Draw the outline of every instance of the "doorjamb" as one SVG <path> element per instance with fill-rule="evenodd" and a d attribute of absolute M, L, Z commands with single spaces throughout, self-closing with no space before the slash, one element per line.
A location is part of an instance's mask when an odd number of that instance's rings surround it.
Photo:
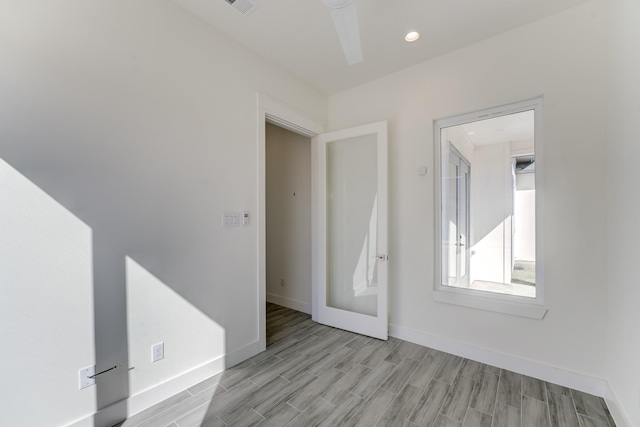
<path fill-rule="evenodd" d="M 258 234 L 257 248 L 258 268 L 257 284 L 258 288 L 258 334 L 260 351 L 264 351 L 266 347 L 266 122 L 271 123 L 301 135 L 311 138 L 311 208 L 312 216 L 311 220 L 312 244 L 312 317 L 315 321 L 317 310 L 317 300 L 316 296 L 317 284 L 317 143 L 316 136 L 325 132 L 325 124 L 315 119 L 310 117 L 296 109 L 265 94 L 257 92 L 257 116 L 258 186 L 258 210 L 256 223 Z"/>

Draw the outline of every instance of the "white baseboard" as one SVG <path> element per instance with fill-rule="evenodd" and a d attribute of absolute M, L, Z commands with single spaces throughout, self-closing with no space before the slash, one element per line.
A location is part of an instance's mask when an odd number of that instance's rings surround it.
<path fill-rule="evenodd" d="M 123 420 L 123 414 L 129 417 L 138 413 L 219 373 L 253 356 L 261 351 L 259 342 L 256 341 L 232 352 L 225 356 L 221 356 L 194 368 L 184 373 L 163 382 L 149 389 L 140 392 L 126 399 L 115 403 L 93 414 L 71 424 L 70 427 L 106 427 L 111 426 Z"/>
<path fill-rule="evenodd" d="M 227 354 L 225 362 L 225 370 L 240 363 L 259 353 L 265 349 L 260 348 L 260 344 L 259 340 L 256 341 Z"/>
<path fill-rule="evenodd" d="M 120 401 L 100 410 L 95 413 L 72 423 L 67 427 L 101 427 L 112 426 L 123 420 L 123 414 L 127 414 L 127 399 Z"/>
<path fill-rule="evenodd" d="M 419 331 L 395 325 L 389 325 L 389 332 L 391 336 L 448 353 L 480 362 L 574 389 L 604 398 L 608 393 L 609 389 L 607 382 L 602 379 L 557 368 L 533 361 L 458 342 Z"/>
<path fill-rule="evenodd" d="M 629 420 L 609 384 L 605 380 L 553 367 L 532 361 L 465 344 L 419 331 L 395 325 L 389 325 L 389 335 L 401 339 L 438 350 L 564 386 L 602 397 L 604 398 L 618 427 L 631 427 Z M 220 372 L 253 356 L 261 351 L 258 340 L 223 356 L 219 357 L 160 384 L 107 407 L 70 425 L 70 427 L 107 427 L 121 421 L 122 414 L 127 413 L 130 417 Z M 288 306 L 280 302 L 273 300 L 268 297 L 269 301 L 280 305 Z M 302 310 L 294 307 L 288 307 L 293 309 Z"/>
<path fill-rule="evenodd" d="M 619 403 L 617 396 L 607 381 L 607 392 L 604 398 L 615 422 L 617 427 L 632 427 L 632 423 L 631 423 L 629 418 Z"/>
<path fill-rule="evenodd" d="M 622 407 L 614 391 L 606 380 L 562 369 L 514 356 L 508 355 L 436 336 L 412 329 L 389 324 L 389 335 L 424 346 L 508 370 L 598 396 L 603 397 L 618 427 L 632 427 L 632 423 Z"/>
<path fill-rule="evenodd" d="M 159 384 L 153 387 L 130 396 L 127 401 L 128 405 L 128 417 L 140 412 L 208 378 L 221 372 L 225 369 L 225 356 L 219 357 Z"/>
<path fill-rule="evenodd" d="M 267 293 L 266 298 L 267 302 L 275 304 L 298 311 L 308 314 L 312 314 L 312 309 L 311 304 L 308 304 L 292 299 L 269 293 Z"/>

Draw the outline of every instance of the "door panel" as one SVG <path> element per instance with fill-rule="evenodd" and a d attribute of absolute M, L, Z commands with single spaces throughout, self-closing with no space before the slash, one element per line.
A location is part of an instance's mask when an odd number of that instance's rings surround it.
<path fill-rule="evenodd" d="M 442 282 L 453 286 L 457 284 L 458 278 L 459 267 L 457 239 L 458 231 L 458 188 L 459 162 L 450 156 L 448 166 L 446 197 L 446 225 L 448 248 L 448 255 L 446 261 L 448 268 L 442 271 L 448 271 L 448 276 L 446 282 Z"/>
<path fill-rule="evenodd" d="M 387 133 L 386 122 L 382 122 L 320 135 L 318 141 L 319 244 L 318 322 L 382 339 L 387 339 Z"/>
<path fill-rule="evenodd" d="M 447 245 L 447 250 L 443 252 L 443 284 L 458 287 L 469 287 L 469 261 L 470 253 L 469 242 L 470 218 L 469 211 L 470 193 L 469 189 L 470 177 L 470 166 L 467 160 L 451 145 L 450 147 L 445 186 L 443 188 L 443 196 L 445 200 L 442 229 L 444 234 L 443 245 Z"/>
<path fill-rule="evenodd" d="M 470 208 L 469 204 L 470 198 L 469 188 L 470 178 L 470 165 L 462 158 L 460 159 L 459 196 L 459 219 L 458 242 L 458 253 L 459 275 L 458 286 L 469 286 L 469 273 L 470 249 L 469 245 L 470 219 Z"/>

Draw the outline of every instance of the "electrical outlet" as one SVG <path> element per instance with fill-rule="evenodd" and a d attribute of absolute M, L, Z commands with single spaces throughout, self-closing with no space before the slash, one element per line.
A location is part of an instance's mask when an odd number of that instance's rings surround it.
<path fill-rule="evenodd" d="M 281 287 L 285 287 L 285 279 L 283 278 L 281 278 L 280 285 Z"/>
<path fill-rule="evenodd" d="M 90 376 L 94 376 L 96 372 L 95 369 L 95 365 L 94 365 L 79 370 L 79 389 L 83 389 L 96 384 L 95 378 L 89 378 Z"/>
<path fill-rule="evenodd" d="M 151 354 L 152 352 L 151 359 L 152 363 L 154 363 L 160 360 L 164 359 L 164 344 L 162 341 L 161 343 L 155 344 L 151 347 Z"/>

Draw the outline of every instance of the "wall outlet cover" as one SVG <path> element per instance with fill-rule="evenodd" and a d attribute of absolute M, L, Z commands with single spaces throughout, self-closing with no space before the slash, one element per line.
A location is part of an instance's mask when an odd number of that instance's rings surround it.
<path fill-rule="evenodd" d="M 80 369 L 79 372 L 79 389 L 83 389 L 95 385 L 95 378 L 89 378 L 90 376 L 94 376 L 96 372 L 95 365 L 93 365 L 88 367 Z"/>
<path fill-rule="evenodd" d="M 163 342 L 156 344 L 152 345 L 151 350 L 151 359 L 152 363 L 154 363 L 164 359 L 164 342 Z"/>

